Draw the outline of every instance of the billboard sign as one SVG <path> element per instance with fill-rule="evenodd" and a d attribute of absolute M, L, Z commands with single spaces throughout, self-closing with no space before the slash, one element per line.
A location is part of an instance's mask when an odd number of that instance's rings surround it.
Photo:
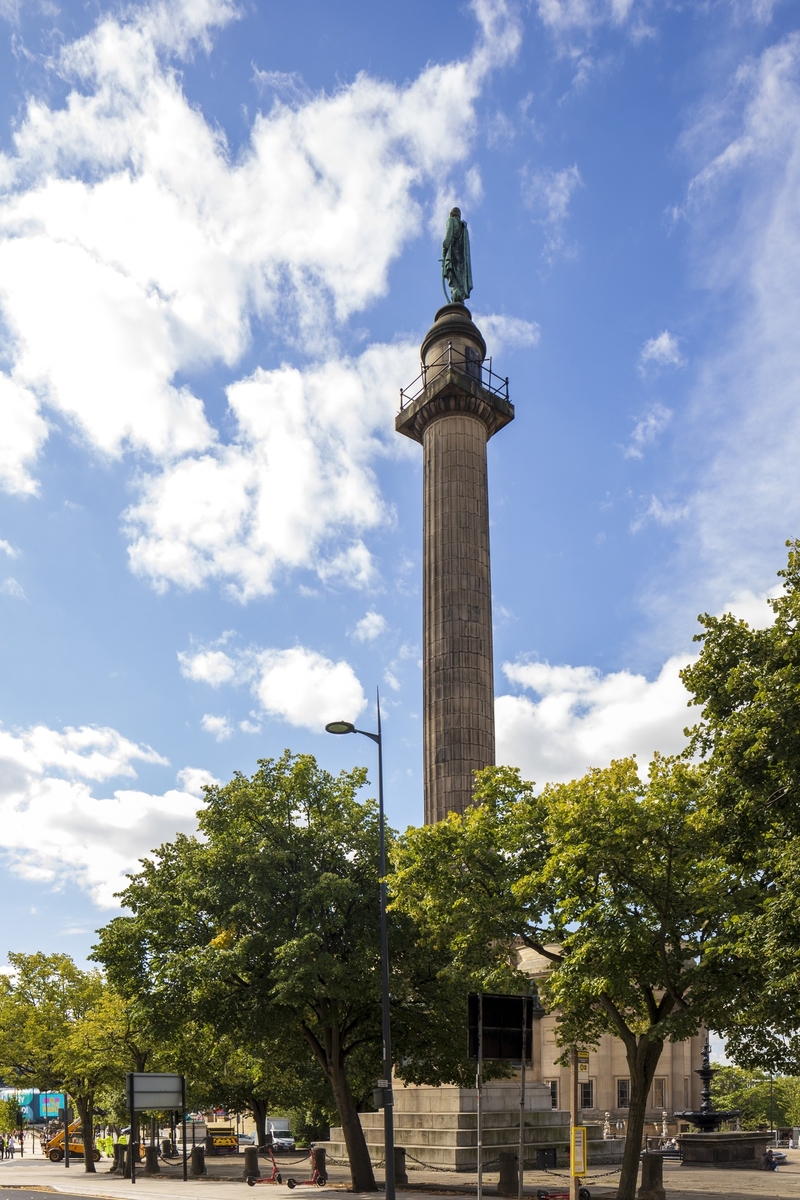
<path fill-rule="evenodd" d="M 534 1017 L 534 997 L 484 993 L 483 995 L 469 994 L 468 1001 L 469 1058 L 478 1058 L 478 1038 L 479 1016 L 482 1000 L 482 1055 L 485 1060 L 505 1060 L 515 1062 L 522 1062 L 522 1037 L 523 1019 L 525 1026 L 525 1060 L 532 1061 L 532 1028 Z"/>
<path fill-rule="evenodd" d="M 26 1123 L 38 1123 L 53 1119 L 58 1119 L 59 1110 L 65 1106 L 64 1092 L 42 1092 L 38 1089 L 0 1088 L 0 1100 L 15 1099 L 22 1113 L 23 1119 Z"/>
<path fill-rule="evenodd" d="M 184 1076 L 177 1074 L 149 1072 L 129 1073 L 126 1077 L 129 1112 L 137 1112 L 155 1110 L 172 1110 L 184 1108 L 185 1088 Z"/>

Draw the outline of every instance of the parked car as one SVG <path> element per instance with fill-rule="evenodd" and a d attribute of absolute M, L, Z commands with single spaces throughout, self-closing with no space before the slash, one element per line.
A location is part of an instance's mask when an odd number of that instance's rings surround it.
<path fill-rule="evenodd" d="M 296 1150 L 296 1144 L 295 1139 L 291 1132 L 282 1130 L 273 1132 L 273 1150 L 277 1153 L 290 1152 Z"/>
<path fill-rule="evenodd" d="M 254 1145 L 256 1140 L 254 1135 L 244 1134 L 238 1134 L 238 1145 L 243 1146 Z"/>

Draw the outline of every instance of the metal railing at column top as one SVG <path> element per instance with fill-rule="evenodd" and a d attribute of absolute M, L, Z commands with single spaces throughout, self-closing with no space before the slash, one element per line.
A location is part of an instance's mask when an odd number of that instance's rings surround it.
<path fill-rule="evenodd" d="M 468 347 L 463 350 L 454 348 L 450 340 L 447 346 L 437 358 L 426 363 L 420 363 L 420 373 L 406 388 L 400 388 L 400 411 L 421 397 L 429 384 L 446 370 L 457 370 L 476 380 L 484 388 L 494 395 L 509 401 L 509 378 L 497 375 L 492 368 L 492 357 L 482 360 L 478 358 L 477 352 Z"/>

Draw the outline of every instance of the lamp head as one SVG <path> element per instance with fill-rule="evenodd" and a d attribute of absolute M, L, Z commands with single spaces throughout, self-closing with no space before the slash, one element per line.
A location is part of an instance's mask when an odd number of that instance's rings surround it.
<path fill-rule="evenodd" d="M 356 732 L 355 726 L 352 723 L 344 721 L 334 721 L 326 724 L 325 728 L 326 732 L 333 734 L 348 734 Z"/>

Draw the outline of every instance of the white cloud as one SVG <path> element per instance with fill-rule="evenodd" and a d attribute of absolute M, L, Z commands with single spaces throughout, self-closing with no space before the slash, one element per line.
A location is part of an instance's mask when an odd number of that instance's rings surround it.
<path fill-rule="evenodd" d="M 259 653 L 259 675 L 253 688 L 265 711 L 294 725 L 320 731 L 328 721 L 339 719 L 354 720 L 367 705 L 363 690 L 351 666 L 345 661 L 334 662 L 315 652 L 300 646 L 280 651 L 269 650 Z"/>
<path fill-rule="evenodd" d="M 764 593 L 756 593 L 748 589 L 738 593 L 722 606 L 720 612 L 730 612 L 739 619 L 745 621 L 751 628 L 758 629 L 766 628 L 773 623 L 775 615 L 768 602 L 783 594 L 783 585 L 777 585 Z"/>
<path fill-rule="evenodd" d="M 365 642 L 373 641 L 386 631 L 387 625 L 385 617 L 374 610 L 370 610 L 357 622 L 353 635 L 358 641 Z"/>
<path fill-rule="evenodd" d="M 639 370 L 644 373 L 648 367 L 653 366 L 657 367 L 669 365 L 676 366 L 685 366 L 685 360 L 680 350 L 680 338 L 665 330 L 645 342 L 639 356 Z"/>
<path fill-rule="evenodd" d="M 654 495 L 652 495 L 646 508 L 631 522 L 630 527 L 632 533 L 638 533 L 651 521 L 663 527 L 668 527 L 686 519 L 690 512 L 690 505 L 668 504 L 663 502 Z"/>
<path fill-rule="evenodd" d="M 261 725 L 246 719 L 239 722 L 239 729 L 243 732 L 249 734 L 257 734 L 261 732 Z"/>
<path fill-rule="evenodd" d="M 321 580 L 327 583 L 338 583 L 367 590 L 378 583 L 378 571 L 371 553 L 362 540 L 354 542 L 328 560 L 320 560 L 317 564 L 317 571 Z"/>
<path fill-rule="evenodd" d="M 501 695 L 496 698 L 497 762 L 520 766 L 525 776 L 540 783 L 566 781 L 584 773 L 589 767 L 606 765 L 613 759 L 635 754 L 643 771 L 655 750 L 666 754 L 678 752 L 684 744 L 683 729 L 694 723 L 697 714 L 687 707 L 689 697 L 677 674 L 691 660 L 688 656 L 670 657 L 654 680 L 624 670 L 606 675 L 591 667 L 552 666 L 537 662 L 503 663 L 503 672 L 511 683 L 535 693 L 538 700 L 524 695 Z"/>
<path fill-rule="evenodd" d="M 287 649 L 250 647 L 224 655 L 228 664 L 224 670 L 207 671 L 208 650 L 202 647 L 179 655 L 182 673 L 188 678 L 217 686 L 220 682 L 248 683 L 265 714 L 317 732 L 331 719 L 354 719 L 367 704 L 363 689 L 352 667 L 344 660 L 334 661 L 301 645 Z M 206 714 L 202 721 L 203 727 L 220 739 L 229 737 L 234 730 L 227 719 Z M 244 732 L 258 732 L 259 728 L 246 721 L 239 724 Z"/>
<path fill-rule="evenodd" d="M 371 346 L 357 360 L 339 359 L 301 371 L 290 367 L 256 373 L 228 388 L 229 407 L 238 427 L 236 441 L 203 455 L 183 459 L 144 481 L 142 500 L 127 512 L 132 567 L 162 587 L 172 582 L 191 589 L 211 579 L 227 580 L 230 592 L 242 600 L 271 592 L 278 572 L 313 566 L 323 581 L 370 588 L 378 575 L 370 553 L 358 535 L 389 518 L 371 465 L 376 457 L 409 452 L 393 432 L 398 383 L 415 373 L 419 349 L 410 342 L 392 346 Z M 323 558 L 322 547 L 335 547 L 340 546 Z"/>
<path fill-rule="evenodd" d="M 473 318 L 484 336 L 490 355 L 498 354 L 507 349 L 522 349 L 529 348 L 538 344 L 541 332 L 539 323 L 504 314 L 480 314 L 474 313 Z"/>
<path fill-rule="evenodd" d="M 180 787 L 157 796 L 135 790 L 116 790 L 111 798 L 95 798 L 89 785 L 120 776 L 135 776 L 133 761 L 162 764 L 167 761 L 150 747 L 135 744 L 114 729 L 83 726 L 56 731 L 41 725 L 13 732 L 0 729 L 0 824 L 3 830 L 1 853 L 14 873 L 58 887 L 68 880 L 88 890 L 98 905 L 113 906 L 113 894 L 123 886 L 125 872 L 135 869 L 139 858 L 180 830 L 188 833 L 195 830 L 199 783 L 213 780 L 209 773 L 186 767 L 178 776 Z"/>
<path fill-rule="evenodd" d="M 38 401 L 32 392 L 16 383 L 5 374 L 0 372 L 0 479 L 0 487 L 7 492 L 21 494 L 35 494 L 38 490 L 38 484 L 28 471 L 47 436 L 47 426 L 38 411 Z"/>
<path fill-rule="evenodd" d="M 201 800 L 204 795 L 203 788 L 209 786 L 220 785 L 221 781 L 207 770 L 200 768 L 185 767 L 177 773 L 177 781 L 184 791 Z"/>
<path fill-rule="evenodd" d="M 394 691 L 400 691 L 402 684 L 392 670 L 387 668 L 384 672 L 383 678 L 385 683 Z"/>
<path fill-rule="evenodd" d="M 25 600 L 26 596 L 23 588 L 15 578 L 11 577 L 7 577 L 0 585 L 0 593 L 13 598 Z"/>
<path fill-rule="evenodd" d="M 629 444 L 624 449 L 624 457 L 642 458 L 646 447 L 655 444 L 661 434 L 669 424 L 673 415 L 672 411 L 661 404 L 657 402 L 650 406 L 646 412 L 637 419 L 632 432 Z"/>
<path fill-rule="evenodd" d="M 242 153 L 230 155 L 223 133 L 184 95 L 170 56 L 188 56 L 236 13 L 223 0 L 175 1 L 131 7 L 101 18 L 91 33 L 62 49 L 49 66 L 71 88 L 62 108 L 32 96 L 15 131 L 12 152 L 0 157 L 0 299 L 8 373 L 0 379 L 0 481 L 10 491 L 35 491 L 31 469 L 48 431 L 39 407 L 59 415 L 95 453 L 111 458 L 132 451 L 145 456 L 140 500 L 128 511 L 132 567 L 158 585 L 198 586 L 222 579 L 243 599 L 270 591 L 276 571 L 314 563 L 322 540 L 340 539 L 320 571 L 366 587 L 376 576 L 359 536 L 386 516 L 369 463 L 385 451 L 391 428 L 390 398 L 413 360 L 402 348 L 374 348 L 355 363 L 343 363 L 334 339 L 336 325 L 386 292 L 389 265 L 423 226 L 419 190 L 446 188 L 457 169 L 475 191 L 480 181 L 468 159 L 476 124 L 475 104 L 489 72 L 512 59 L 520 43 L 520 22 L 506 0 L 472 0 L 479 31 L 473 50 L 463 60 L 431 65 L 400 87 L 363 73 L 330 93 L 310 93 L 298 82 L 254 77 L 279 92 L 270 110 L 256 115 Z M 219 361 L 232 369 L 248 346 L 254 319 L 302 353 L 333 360 L 309 371 L 258 371 L 228 388 L 234 442 L 223 447 L 197 396 L 176 378 Z"/>
<path fill-rule="evenodd" d="M 213 649 L 206 649 L 194 654 L 179 651 L 178 656 L 182 674 L 187 678 L 216 687 L 234 681 L 236 674 L 236 663 L 225 651 Z"/>
<path fill-rule="evenodd" d="M 229 739 L 233 733 L 233 729 L 227 717 L 208 714 L 204 714 L 201 720 L 201 725 L 205 732 L 209 733 L 219 742 Z"/>
<path fill-rule="evenodd" d="M 19 557 L 19 551 L 12 546 L 9 542 L 3 539 L 0 539 L 0 550 L 12 559 Z"/>
<path fill-rule="evenodd" d="M 577 165 L 557 171 L 549 167 L 523 172 L 523 201 L 532 210 L 535 222 L 543 227 L 545 235 L 545 242 L 542 254 L 546 261 L 551 262 L 560 255 L 570 255 L 575 249 L 567 244 L 564 227 L 568 218 L 570 201 L 575 190 L 583 184 Z"/>
<path fill-rule="evenodd" d="M 544 24 L 555 32 L 562 34 L 578 31 L 588 32 L 606 23 L 614 27 L 623 26 L 630 17 L 635 5 L 635 0 L 537 0 L 537 7 L 539 15 Z"/>
<path fill-rule="evenodd" d="M 729 597 L 768 589 L 785 558 L 784 540 L 800 531 L 800 491 L 797 486 L 797 465 L 800 460 L 800 409 L 797 382 L 800 377 L 800 91 L 800 34 L 793 33 L 740 65 L 720 96 L 711 96 L 683 143 L 697 165 L 685 208 L 694 276 L 733 314 L 702 360 L 695 361 L 696 379 L 674 443 L 681 472 L 680 487 L 693 516 L 684 529 L 676 526 L 676 550 L 653 576 L 644 599 L 665 646 L 674 645 L 700 607 L 717 611 Z M 690 471 L 695 485 L 686 485 Z"/>
<path fill-rule="evenodd" d="M 137 760 L 151 764 L 168 765 L 168 761 L 149 746 L 134 743 L 110 727 L 82 726 L 77 728 L 69 726 L 59 733 L 41 724 L 13 734 L 0 728 L 0 757 L 17 761 L 27 770 L 40 773 L 48 768 L 59 770 L 71 776 L 99 782 L 117 776 L 135 777 L 136 773 L 131 762 Z"/>

